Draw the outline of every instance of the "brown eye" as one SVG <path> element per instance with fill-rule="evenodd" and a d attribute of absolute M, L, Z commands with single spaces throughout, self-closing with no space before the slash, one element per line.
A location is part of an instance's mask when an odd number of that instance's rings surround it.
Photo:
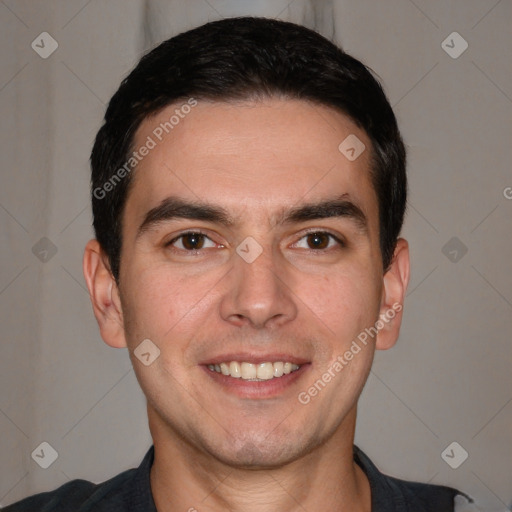
<path fill-rule="evenodd" d="M 182 243 L 185 249 L 190 250 L 194 250 L 201 249 L 204 243 L 205 236 L 199 233 L 188 233 L 182 236 Z"/>
<path fill-rule="evenodd" d="M 336 245 L 340 248 L 345 247 L 344 242 L 336 236 L 328 232 L 320 231 L 313 231 L 303 236 L 294 246 L 305 249 L 322 251 L 323 250 L 329 250 L 334 249 Z"/>
<path fill-rule="evenodd" d="M 307 241 L 310 248 L 317 249 L 323 249 L 328 248 L 330 235 L 326 233 L 311 233 L 307 235 Z"/>
<path fill-rule="evenodd" d="M 210 240 L 205 234 L 197 232 L 186 232 L 175 238 L 169 242 L 166 246 L 172 246 L 177 249 L 191 252 L 205 248 L 205 244 L 208 240 L 211 244 L 206 247 L 214 247 L 215 243 Z"/>

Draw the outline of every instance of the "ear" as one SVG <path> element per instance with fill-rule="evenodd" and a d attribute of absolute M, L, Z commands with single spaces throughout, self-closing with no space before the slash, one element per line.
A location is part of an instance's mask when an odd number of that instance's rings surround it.
<path fill-rule="evenodd" d="M 102 338 L 110 347 L 121 348 L 126 347 L 126 343 L 124 331 L 123 316 L 118 288 L 109 266 L 107 256 L 96 239 L 92 239 L 86 245 L 83 260 L 83 272 L 89 292 L 94 314 L 98 323 Z"/>
<path fill-rule="evenodd" d="M 383 277 L 383 287 L 379 317 L 382 326 L 379 330 L 376 341 L 376 349 L 381 350 L 385 350 L 391 348 L 396 342 L 398 338 L 402 319 L 404 298 L 409 280 L 410 267 L 409 258 L 409 248 L 408 243 L 405 239 L 399 238 L 397 242 L 390 267 Z"/>

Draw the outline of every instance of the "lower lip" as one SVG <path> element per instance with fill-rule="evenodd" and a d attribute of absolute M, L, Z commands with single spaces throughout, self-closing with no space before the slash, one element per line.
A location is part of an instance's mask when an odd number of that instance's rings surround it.
<path fill-rule="evenodd" d="M 296 382 L 310 367 L 310 363 L 302 364 L 299 369 L 280 377 L 267 380 L 257 381 L 250 381 L 239 378 L 233 378 L 211 370 L 206 366 L 202 366 L 209 377 L 219 384 L 228 391 L 242 398 L 259 399 L 263 399 L 276 397 L 282 394 Z"/>

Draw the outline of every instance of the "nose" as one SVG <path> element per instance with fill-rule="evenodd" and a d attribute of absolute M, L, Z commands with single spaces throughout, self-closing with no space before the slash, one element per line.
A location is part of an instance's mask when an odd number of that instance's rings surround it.
<path fill-rule="evenodd" d="M 280 326 L 294 319 L 297 314 L 297 305 L 292 288 L 292 276 L 287 272 L 285 262 L 269 247 L 265 247 L 255 260 L 246 260 L 237 253 L 233 254 L 233 269 L 227 274 L 226 290 L 220 306 L 222 319 L 238 326 L 250 325 L 255 328 L 267 328 Z"/>

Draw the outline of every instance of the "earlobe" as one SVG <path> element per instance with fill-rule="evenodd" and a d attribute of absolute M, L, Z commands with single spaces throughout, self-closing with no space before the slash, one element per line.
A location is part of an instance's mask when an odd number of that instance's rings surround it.
<path fill-rule="evenodd" d="M 410 265 L 409 260 L 409 251 L 408 242 L 401 238 L 397 240 L 392 262 L 388 270 L 383 277 L 383 289 L 379 317 L 382 327 L 379 331 L 376 342 L 376 349 L 381 350 L 386 350 L 392 347 L 397 341 L 402 320 L 403 306 L 406 291 L 409 280 Z"/>
<path fill-rule="evenodd" d="M 107 257 L 97 240 L 93 239 L 87 243 L 84 251 L 83 264 L 83 271 L 85 279 L 89 292 L 94 314 L 98 323 L 103 340 L 110 346 L 117 348 L 121 348 L 126 347 L 126 343 L 123 324 L 123 314 L 117 285 L 108 265 Z"/>

